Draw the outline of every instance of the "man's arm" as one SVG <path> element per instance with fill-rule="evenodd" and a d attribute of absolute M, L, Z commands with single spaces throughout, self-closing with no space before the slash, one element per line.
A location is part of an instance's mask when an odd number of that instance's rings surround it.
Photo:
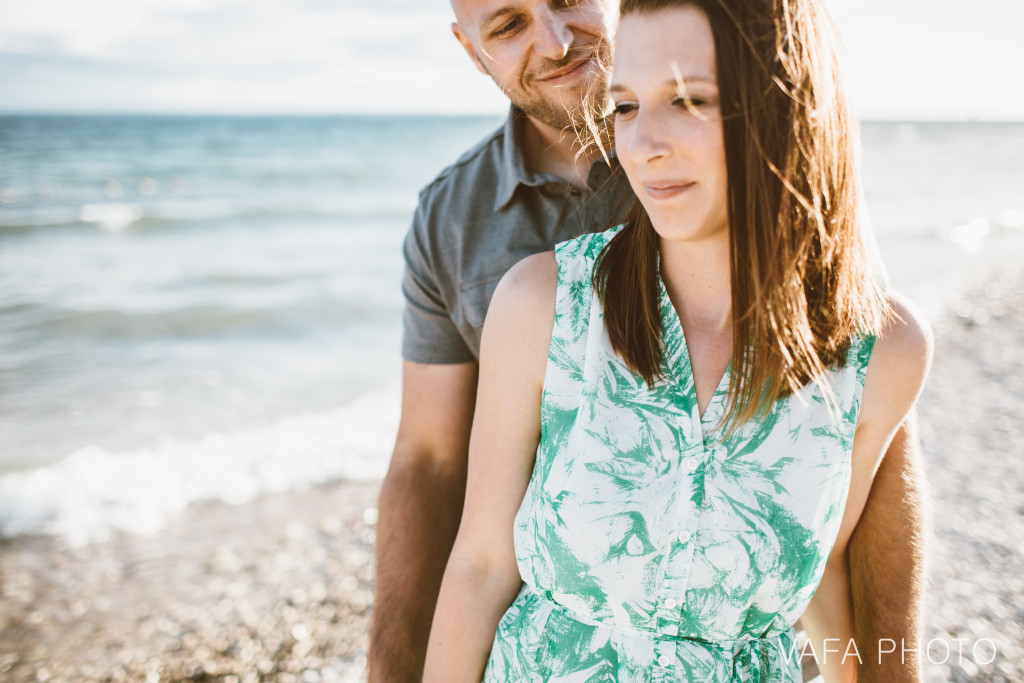
<path fill-rule="evenodd" d="M 858 683 L 896 683 L 920 681 L 922 676 L 920 655 L 925 585 L 926 486 L 915 415 L 911 413 L 895 435 L 877 472 L 864 510 L 851 537 L 848 549 L 855 636 L 861 659 L 858 669 Z"/>
<path fill-rule="evenodd" d="M 445 567 L 459 526 L 465 492 L 469 437 L 474 410 L 478 369 L 476 363 L 430 365 L 404 362 L 401 418 L 395 449 L 380 492 L 376 555 L 375 603 L 368 664 L 370 683 L 420 681 L 434 609 Z"/>
<path fill-rule="evenodd" d="M 838 596 L 830 604 L 842 606 L 841 610 L 829 609 L 827 615 L 843 623 L 852 608 L 853 635 L 858 657 L 857 683 L 916 683 L 922 680 L 920 651 L 926 578 L 925 530 L 927 519 L 927 493 L 916 426 L 916 412 L 912 412 L 895 434 L 875 475 L 866 504 L 846 548 L 847 562 L 839 563 L 824 576 L 816 594 L 816 599 L 831 592 Z M 827 681 L 841 680 L 841 675 L 821 667 Z M 848 643 L 842 637 L 838 646 L 842 654 L 846 652 Z M 805 681 L 809 670 L 817 675 L 819 666 L 805 666 Z M 824 643 L 814 642 L 815 652 L 823 652 Z M 839 629 L 828 629 L 833 638 Z"/>
<path fill-rule="evenodd" d="M 923 526 L 912 480 L 903 480 L 906 458 L 906 423 L 912 418 L 913 406 L 922 389 L 931 360 L 932 342 L 930 329 L 920 312 L 903 298 L 891 293 L 889 299 L 894 312 L 878 335 L 868 367 L 851 459 L 850 486 L 840 526 L 822 582 L 801 619 L 827 682 L 838 681 L 921 681 L 918 659 L 901 659 L 899 638 L 903 637 L 908 648 L 919 644 L 917 626 L 920 621 L 920 543 L 913 537 Z M 887 638 L 896 640 L 897 652 L 878 660 L 878 641 Z M 838 637 L 839 653 L 824 646 Z M 848 647 L 852 637 L 857 649 Z"/>

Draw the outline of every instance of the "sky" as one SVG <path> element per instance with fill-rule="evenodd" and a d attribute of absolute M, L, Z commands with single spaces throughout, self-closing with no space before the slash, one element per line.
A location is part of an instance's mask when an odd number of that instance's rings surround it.
<path fill-rule="evenodd" d="M 77 0 L 0 0 L 0 112 L 15 113 L 389 113 L 501 113 L 508 105 L 494 85 L 476 71 L 449 31 L 452 16 L 447 0 Z M 840 0 L 826 0 L 845 46 L 847 79 L 857 113 L 865 119 L 932 120 L 1024 120 L 1024 4 L 1018 0 Z"/>

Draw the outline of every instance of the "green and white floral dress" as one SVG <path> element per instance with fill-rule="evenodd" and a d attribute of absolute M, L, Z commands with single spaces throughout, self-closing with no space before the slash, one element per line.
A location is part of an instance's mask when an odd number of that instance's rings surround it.
<path fill-rule="evenodd" d="M 514 524 L 515 551 L 524 586 L 499 623 L 484 678 L 487 682 L 698 681 L 801 681 L 793 626 L 814 594 L 838 531 L 848 491 L 851 452 L 865 372 L 874 338 L 855 338 L 845 367 L 828 374 L 843 417 L 835 424 L 816 384 L 775 404 L 766 419 L 747 423 L 723 442 L 716 426 L 724 412 L 728 371 L 701 419 L 681 325 L 662 283 L 661 299 L 667 380 L 650 389 L 611 349 L 591 277 L 596 256 L 619 228 L 561 243 L 556 249 L 558 272 L 556 313 L 542 399 L 542 433 L 532 477 Z"/>

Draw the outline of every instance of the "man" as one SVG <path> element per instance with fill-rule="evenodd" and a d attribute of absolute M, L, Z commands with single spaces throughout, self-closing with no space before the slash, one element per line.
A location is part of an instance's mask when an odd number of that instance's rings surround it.
<path fill-rule="evenodd" d="M 626 180 L 593 149 L 582 149 L 576 132 L 589 98 L 602 99 L 609 54 L 607 39 L 615 11 L 603 0 L 452 0 L 456 20 L 451 29 L 479 70 L 491 77 L 513 102 L 507 123 L 459 159 L 423 190 L 405 245 L 406 271 L 403 287 L 406 296 L 402 412 L 394 454 L 380 494 L 377 547 L 376 594 L 369 663 L 370 682 L 419 681 L 440 581 L 458 528 L 465 490 L 469 435 L 474 411 L 480 334 L 490 296 L 504 272 L 522 258 L 575 236 L 612 226 L 631 197 Z M 919 681 L 917 660 L 909 650 L 919 645 L 922 557 L 920 541 L 922 522 L 915 442 L 903 428 L 890 446 L 849 549 L 849 577 L 862 680 Z M 878 658 L 875 644 L 881 637 L 894 640 L 898 652 Z"/>

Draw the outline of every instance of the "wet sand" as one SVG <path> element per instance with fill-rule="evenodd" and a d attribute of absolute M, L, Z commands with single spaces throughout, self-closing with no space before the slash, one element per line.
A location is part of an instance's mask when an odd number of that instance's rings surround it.
<path fill-rule="evenodd" d="M 267 497 L 242 506 L 194 505 L 162 532 L 152 537 L 119 536 L 108 542 L 74 549 L 46 537 L 0 541 L 0 681 L 359 681 L 364 674 L 367 634 L 372 605 L 372 560 L 378 483 L 340 483 L 299 493 Z M 1000 275 L 983 288 L 962 297 L 936 325 L 936 361 L 919 409 L 933 508 L 926 643 L 935 638 L 926 655 L 928 681 L 1024 681 L 1024 323 L 1024 269 Z"/>

